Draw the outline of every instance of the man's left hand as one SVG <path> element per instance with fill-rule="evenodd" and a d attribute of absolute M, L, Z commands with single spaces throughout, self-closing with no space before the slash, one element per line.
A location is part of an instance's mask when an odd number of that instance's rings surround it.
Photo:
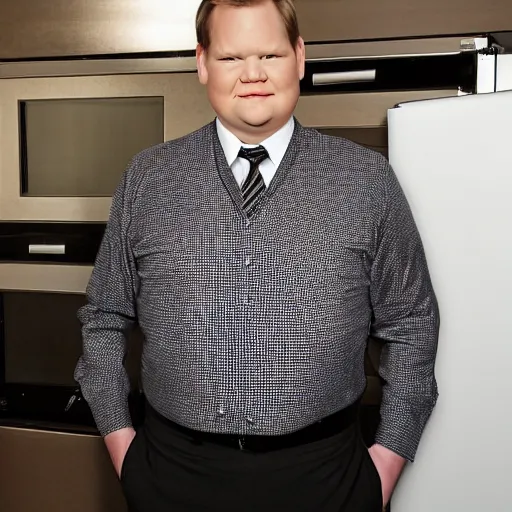
<path fill-rule="evenodd" d="M 381 480 L 384 508 L 388 504 L 406 462 L 406 459 L 398 455 L 394 452 L 381 445 L 375 444 L 369 448 L 369 453 L 378 472 Z"/>

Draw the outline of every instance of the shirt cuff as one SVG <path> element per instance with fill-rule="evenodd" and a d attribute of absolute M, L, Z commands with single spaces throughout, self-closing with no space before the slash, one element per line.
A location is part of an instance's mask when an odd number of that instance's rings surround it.
<path fill-rule="evenodd" d="M 432 398 L 412 401 L 403 399 L 390 405 L 383 404 L 381 410 L 381 422 L 378 429 L 375 442 L 385 447 L 411 462 L 414 462 L 415 457 L 423 432 L 437 400 L 437 391 Z"/>

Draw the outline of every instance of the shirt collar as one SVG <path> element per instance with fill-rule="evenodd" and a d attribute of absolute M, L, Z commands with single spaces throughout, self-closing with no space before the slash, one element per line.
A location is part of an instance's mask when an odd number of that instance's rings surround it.
<path fill-rule="evenodd" d="M 292 116 L 285 125 L 272 135 L 260 143 L 266 149 L 269 154 L 270 159 L 277 168 L 285 154 L 294 131 L 294 118 Z M 237 157 L 241 146 L 246 147 L 254 147 L 257 145 L 244 144 L 222 124 L 220 120 L 216 117 L 216 126 L 219 139 L 227 160 L 228 165 L 231 167 Z"/>

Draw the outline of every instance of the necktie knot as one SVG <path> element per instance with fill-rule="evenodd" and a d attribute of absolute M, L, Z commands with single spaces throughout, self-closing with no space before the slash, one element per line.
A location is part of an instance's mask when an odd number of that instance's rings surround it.
<path fill-rule="evenodd" d="M 267 150 L 261 145 L 254 148 L 247 148 L 241 147 L 238 156 L 247 160 L 251 163 L 251 167 L 258 165 L 269 157 Z"/>

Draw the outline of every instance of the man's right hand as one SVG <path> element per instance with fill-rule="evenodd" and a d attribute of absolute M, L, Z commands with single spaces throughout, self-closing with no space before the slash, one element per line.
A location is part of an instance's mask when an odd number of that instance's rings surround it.
<path fill-rule="evenodd" d="M 131 427 L 129 428 L 124 428 L 113 432 L 107 435 L 104 439 L 106 445 L 118 477 L 120 478 L 122 465 L 129 447 L 135 436 L 135 430 Z"/>

